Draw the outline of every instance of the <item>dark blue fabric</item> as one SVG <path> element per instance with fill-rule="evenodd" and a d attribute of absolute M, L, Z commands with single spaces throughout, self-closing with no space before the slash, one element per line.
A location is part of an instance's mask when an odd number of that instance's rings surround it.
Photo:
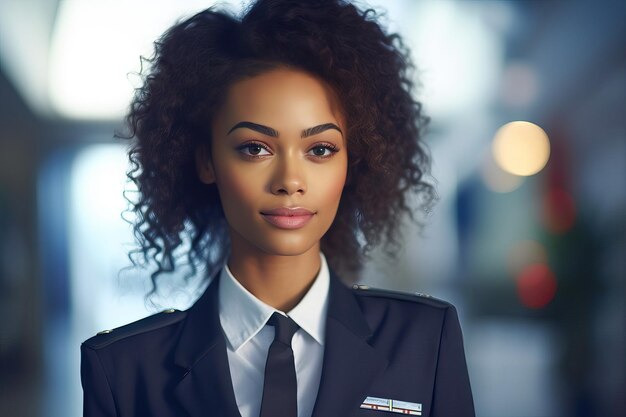
<path fill-rule="evenodd" d="M 393 413 L 360 408 L 367 395 L 422 404 L 422 416 L 439 417 L 474 417 L 474 409 L 464 352 L 461 330 L 455 308 L 447 302 L 413 295 L 373 290 L 352 289 L 346 286 L 331 269 L 321 381 L 312 417 L 391 417 Z M 89 417 L 112 416 L 155 416 L 160 417 L 181 416 L 202 417 L 213 416 L 240 417 L 236 403 L 229 370 L 225 339 L 219 320 L 217 299 L 219 280 L 217 274 L 201 298 L 188 311 L 156 315 L 105 334 L 95 336 L 82 344 L 81 375 L 84 393 L 84 415 Z"/>
<path fill-rule="evenodd" d="M 294 356 L 291 343 L 293 336 L 299 327 L 290 317 L 286 317 L 275 311 L 267 323 L 275 328 L 275 337 L 269 348 L 264 374 L 264 381 L 260 417 L 297 417 L 297 381 Z"/>

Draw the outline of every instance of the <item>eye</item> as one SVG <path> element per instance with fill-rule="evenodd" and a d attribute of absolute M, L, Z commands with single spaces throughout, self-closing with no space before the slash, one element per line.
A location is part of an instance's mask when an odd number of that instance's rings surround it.
<path fill-rule="evenodd" d="M 250 142 L 240 146 L 236 148 L 238 151 L 249 150 L 250 153 L 242 153 L 247 157 L 254 158 L 269 155 L 269 153 L 263 154 L 259 153 L 264 150 L 267 152 L 269 152 L 267 146 L 261 143 L 257 142 Z"/>
<path fill-rule="evenodd" d="M 265 144 L 258 142 L 248 142 L 237 147 L 236 149 L 243 154 L 243 156 L 249 159 L 255 159 L 271 155 L 269 148 Z M 312 147 L 308 152 L 313 152 L 313 156 L 317 159 L 324 159 L 332 157 L 335 153 L 339 151 L 338 147 L 329 143 L 320 143 Z M 261 153 L 265 151 L 268 153 Z"/>
<path fill-rule="evenodd" d="M 331 157 L 337 152 L 340 151 L 338 147 L 332 144 L 325 143 L 323 144 L 318 144 L 313 147 L 310 151 L 314 151 L 314 155 L 318 158 L 323 159 Z M 326 150 L 328 153 L 326 154 Z"/>

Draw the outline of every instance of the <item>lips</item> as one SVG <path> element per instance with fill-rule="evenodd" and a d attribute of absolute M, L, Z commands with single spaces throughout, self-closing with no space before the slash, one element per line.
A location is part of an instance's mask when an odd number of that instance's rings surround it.
<path fill-rule="evenodd" d="M 306 216 L 313 215 L 314 212 L 305 208 L 301 207 L 292 207 L 294 208 L 286 207 L 278 207 L 276 208 L 262 211 L 261 214 L 267 215 L 280 216 Z"/>
<path fill-rule="evenodd" d="M 294 229 L 301 228 L 309 222 L 315 213 L 313 211 L 300 207 L 291 208 L 287 207 L 280 207 L 261 212 L 265 220 L 277 227 L 284 229 Z"/>

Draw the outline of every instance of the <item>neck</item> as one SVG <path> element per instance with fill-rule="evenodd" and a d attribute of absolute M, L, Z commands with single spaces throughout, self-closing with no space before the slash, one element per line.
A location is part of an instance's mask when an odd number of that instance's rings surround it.
<path fill-rule="evenodd" d="M 295 307 L 309 290 L 320 270 L 321 266 L 319 243 L 305 252 L 300 254 L 287 256 L 264 253 L 259 251 L 245 250 L 239 245 L 232 245 L 231 253 L 227 263 L 230 270 L 237 281 L 258 299 L 280 311 L 288 312 Z"/>

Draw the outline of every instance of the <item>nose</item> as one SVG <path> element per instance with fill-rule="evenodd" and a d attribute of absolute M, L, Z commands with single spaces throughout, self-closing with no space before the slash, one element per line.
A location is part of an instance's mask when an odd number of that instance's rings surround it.
<path fill-rule="evenodd" d="M 302 194 L 306 193 L 306 187 L 303 169 L 303 162 L 299 157 L 296 152 L 290 152 L 290 155 L 285 154 L 277 159 L 275 171 L 271 183 L 271 192 L 274 194 L 284 194 L 291 195 L 298 192 Z"/>

